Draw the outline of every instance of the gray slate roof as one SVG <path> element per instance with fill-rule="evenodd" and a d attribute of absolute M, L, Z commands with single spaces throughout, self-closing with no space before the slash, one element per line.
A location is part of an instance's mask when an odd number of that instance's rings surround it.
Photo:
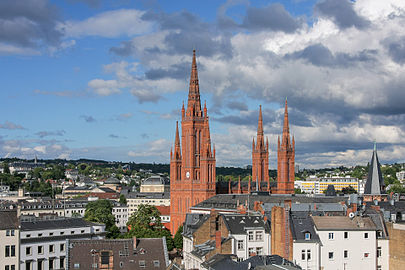
<path fill-rule="evenodd" d="M 5 211 L 0 211 L 0 230 L 12 229 L 16 229 L 18 228 L 18 224 L 17 211 L 13 211 L 7 210 Z"/>
<path fill-rule="evenodd" d="M 209 217 L 209 215 L 196 213 L 187 213 L 186 216 L 183 228 L 183 235 L 187 237 L 192 237 L 192 235 Z"/>
<path fill-rule="evenodd" d="M 320 241 L 319 237 L 315 231 L 314 226 L 313 220 L 309 214 L 309 212 L 291 212 L 290 217 L 290 226 L 292 233 L 293 240 L 297 242 L 318 242 Z M 308 240 L 305 239 L 305 235 L 306 233 L 310 233 L 310 239 Z"/>
<path fill-rule="evenodd" d="M 348 197 L 342 196 L 333 197 L 319 196 L 310 196 L 304 195 L 300 196 L 284 195 L 258 195 L 250 194 L 252 195 L 244 194 L 218 194 L 204 201 L 199 203 L 190 209 L 213 209 L 236 210 L 238 204 L 247 204 L 249 201 L 249 209 L 253 209 L 254 203 L 256 201 L 260 201 L 264 203 L 264 204 L 268 203 L 283 206 L 285 200 L 291 200 L 293 204 L 297 202 L 302 203 L 327 203 L 346 202 Z"/>
<path fill-rule="evenodd" d="M 59 218 L 55 219 L 44 220 L 38 219 L 34 219 L 31 221 L 21 221 L 21 231 L 33 231 L 51 229 L 73 228 L 84 227 L 88 227 L 94 225 L 102 225 L 96 223 L 85 221 L 84 219 L 80 218 Z"/>
<path fill-rule="evenodd" d="M 254 216 L 242 215 L 237 214 L 233 215 L 221 215 L 224 220 L 225 224 L 232 235 L 233 234 L 246 234 L 246 229 L 249 228 L 262 228 L 264 229 L 266 233 L 270 233 L 270 222 L 264 220 L 263 216 L 256 215 Z"/>
<path fill-rule="evenodd" d="M 373 156 L 372 157 L 369 168 L 366 185 L 365 184 L 364 194 L 379 195 L 382 193 L 382 190 L 385 186 L 381 171 L 381 166 L 378 159 L 376 147 L 374 146 Z"/>

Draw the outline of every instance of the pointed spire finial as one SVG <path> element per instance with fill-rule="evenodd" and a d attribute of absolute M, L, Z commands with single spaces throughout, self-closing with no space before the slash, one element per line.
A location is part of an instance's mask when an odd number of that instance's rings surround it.
<path fill-rule="evenodd" d="M 175 146 L 180 146 L 179 132 L 178 125 L 178 121 L 176 121 L 176 127 L 175 142 Z"/>
<path fill-rule="evenodd" d="M 259 114 L 258 127 L 257 134 L 259 135 L 263 135 L 263 123 L 262 112 L 262 108 L 260 104 L 259 109 Z"/>
<path fill-rule="evenodd" d="M 374 139 L 374 150 L 375 152 L 377 148 L 375 147 L 377 147 L 376 144 L 376 139 Z"/>

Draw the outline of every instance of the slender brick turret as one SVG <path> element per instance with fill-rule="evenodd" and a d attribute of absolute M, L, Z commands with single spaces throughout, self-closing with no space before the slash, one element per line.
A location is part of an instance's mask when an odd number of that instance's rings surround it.
<path fill-rule="evenodd" d="M 278 138 L 278 150 L 277 183 L 277 187 L 273 193 L 280 194 L 294 194 L 295 166 L 295 141 L 293 136 L 291 140 L 289 128 L 288 109 L 287 100 L 286 98 L 285 105 L 283 131 L 281 145 L 280 144 L 280 138 Z"/>

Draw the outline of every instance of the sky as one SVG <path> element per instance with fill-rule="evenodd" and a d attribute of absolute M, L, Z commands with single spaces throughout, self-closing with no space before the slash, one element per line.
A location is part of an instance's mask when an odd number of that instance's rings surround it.
<path fill-rule="evenodd" d="M 188 87 L 193 49 L 196 49 L 201 99 L 207 103 L 212 142 L 216 148 L 217 166 L 245 166 L 251 164 L 251 141 L 256 134 L 259 104 L 263 109 L 264 132 L 270 142 L 270 168 L 277 168 L 277 137 L 282 133 L 284 101 L 288 98 L 290 129 L 296 140 L 296 164 L 303 168 L 317 168 L 343 166 L 366 165 L 371 159 L 374 139 L 377 142 L 380 163 L 405 162 L 405 1 L 381 0 L 262 1 L 234 0 L 177 1 L 85 0 L 1 0 L 0 8 L 0 157 L 9 157 L 49 159 L 58 158 L 70 159 L 87 158 L 128 162 L 169 163 L 171 148 L 174 142 L 176 121 L 181 121 L 180 110 L 183 102 L 187 102 Z"/>

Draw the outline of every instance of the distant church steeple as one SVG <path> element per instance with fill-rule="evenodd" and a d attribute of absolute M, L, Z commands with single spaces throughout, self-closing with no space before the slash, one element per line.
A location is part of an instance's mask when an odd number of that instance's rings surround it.
<path fill-rule="evenodd" d="M 370 163 L 369 170 L 364 192 L 365 195 L 380 195 L 384 193 L 385 187 L 384 179 L 383 179 L 381 171 L 381 166 L 378 159 L 377 152 L 376 142 L 374 142 L 374 146 L 372 158 Z"/>
<path fill-rule="evenodd" d="M 259 116 L 257 132 L 257 137 L 256 144 L 254 138 L 252 144 L 252 177 L 253 181 L 256 181 L 256 191 L 263 191 L 263 182 L 267 183 L 267 192 L 269 189 L 269 147 L 267 139 L 265 145 L 264 138 L 263 124 L 262 109 L 260 104 L 259 111 Z"/>
<path fill-rule="evenodd" d="M 289 125 L 288 112 L 287 97 L 285 103 L 284 118 L 282 138 L 280 146 L 280 138 L 278 138 L 278 151 L 277 155 L 278 159 L 277 172 L 277 188 L 274 193 L 281 194 L 294 194 L 295 168 L 295 141 L 293 136 L 291 140 Z"/>

